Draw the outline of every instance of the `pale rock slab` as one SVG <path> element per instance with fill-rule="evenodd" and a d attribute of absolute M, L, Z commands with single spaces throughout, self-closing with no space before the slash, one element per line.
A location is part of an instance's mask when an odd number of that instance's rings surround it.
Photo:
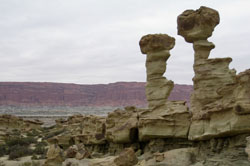
<path fill-rule="evenodd" d="M 174 102 L 169 101 L 168 103 L 154 110 L 149 110 L 141 113 L 139 117 L 139 128 L 138 126 L 139 133 L 139 140 L 142 141 L 147 141 L 151 139 L 158 138 L 187 138 L 190 124 L 190 119 L 191 115 L 189 111 L 187 106 L 184 101 L 178 101 Z"/>
<path fill-rule="evenodd" d="M 197 149 L 193 148 L 183 148 L 179 149 L 176 149 L 164 152 L 165 153 L 155 153 L 153 154 L 153 158 L 148 160 L 142 160 L 135 166 L 191 166 L 194 162 L 195 156 L 197 153 Z"/>

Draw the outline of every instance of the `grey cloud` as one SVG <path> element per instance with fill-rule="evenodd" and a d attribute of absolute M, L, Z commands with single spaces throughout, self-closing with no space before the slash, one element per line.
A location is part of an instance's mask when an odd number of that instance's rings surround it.
<path fill-rule="evenodd" d="M 0 81 L 25 81 L 91 83 L 104 83 L 120 81 L 145 81 L 145 56 L 140 53 L 138 42 L 143 35 L 150 33 L 167 33 L 176 38 L 176 46 L 171 52 L 171 57 L 168 61 L 166 76 L 170 79 L 177 83 L 186 83 L 191 84 L 193 75 L 192 67 L 193 63 L 193 54 L 192 45 L 184 42 L 184 38 L 177 36 L 176 23 L 176 17 L 182 12 L 187 9 L 196 9 L 202 5 L 206 5 L 216 9 L 220 12 L 221 18 L 221 24 L 215 29 L 214 36 L 208 40 L 215 43 L 216 49 L 212 51 L 211 57 L 220 57 L 231 56 L 234 60 L 231 66 L 241 71 L 249 67 L 247 62 L 248 56 L 248 46 L 250 35 L 248 31 L 250 25 L 245 21 L 250 17 L 250 13 L 246 6 L 250 4 L 249 2 L 243 0 L 235 1 L 231 0 L 227 1 L 223 0 L 219 2 L 215 0 L 207 1 L 193 0 L 189 1 L 169 0 L 171 1 L 159 0 L 155 1 L 145 0 L 132 0 L 124 1 L 110 0 L 106 1 L 90 0 L 76 0 L 72 1 L 60 0 L 39 0 L 35 1 L 31 0 L 2 0 L 0 8 Z"/>

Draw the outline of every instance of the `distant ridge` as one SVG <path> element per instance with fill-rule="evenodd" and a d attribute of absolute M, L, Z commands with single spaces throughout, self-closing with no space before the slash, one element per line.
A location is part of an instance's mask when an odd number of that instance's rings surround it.
<path fill-rule="evenodd" d="M 139 106 L 143 107 L 147 105 L 145 94 L 145 82 L 121 82 L 106 84 L 97 84 L 89 85 L 79 84 L 57 83 L 51 83 L 43 82 L 45 83 L 35 82 L 0 82 L 0 105 L 25 106 L 125 106 L 132 105 Z M 189 98 L 193 88 L 192 85 L 182 85 L 176 84 L 168 100 L 185 100 L 189 103 Z"/>

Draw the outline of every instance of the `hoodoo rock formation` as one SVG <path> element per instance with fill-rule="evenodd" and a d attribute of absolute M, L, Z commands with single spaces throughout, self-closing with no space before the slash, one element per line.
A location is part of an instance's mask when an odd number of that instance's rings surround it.
<path fill-rule="evenodd" d="M 190 123 L 190 114 L 187 107 L 184 102 L 167 102 L 170 93 L 174 85 L 173 81 L 167 80 L 163 75 L 166 70 L 166 62 L 170 56 L 169 50 L 173 48 L 175 44 L 175 39 L 171 37 L 166 34 L 156 34 L 152 35 L 147 35 L 141 38 L 140 42 L 139 42 L 142 53 L 147 54 L 146 65 L 147 78 L 146 91 L 146 95 L 149 109 L 141 113 L 140 115 L 138 127 L 139 127 L 139 140 L 143 141 L 148 140 L 155 138 L 177 137 L 186 138 L 187 136 Z"/>
<path fill-rule="evenodd" d="M 57 120 L 55 126 L 51 128 L 53 135 L 46 140 L 50 145 L 47 155 L 47 159 L 44 166 L 57 165 L 70 166 L 74 165 L 85 166 L 250 166 L 250 69 L 237 75 L 234 69 L 230 70 L 228 66 L 232 59 L 230 58 L 221 58 L 209 59 L 210 50 L 215 47 L 213 43 L 207 41 L 207 38 L 211 36 L 215 27 L 219 22 L 219 15 L 216 10 L 205 7 L 202 7 L 196 11 L 188 10 L 182 13 L 178 18 L 178 34 L 184 37 L 187 42 L 193 43 L 195 53 L 194 68 L 195 75 L 193 79 L 194 85 L 194 89 L 189 109 L 185 101 L 166 101 L 173 87 L 173 82 L 166 79 L 163 75 L 166 69 L 166 61 L 170 57 L 169 50 L 173 48 L 175 39 L 164 34 L 148 35 L 141 38 L 140 45 L 142 53 L 147 55 L 146 65 L 147 75 L 146 95 L 148 102 L 148 108 L 143 109 L 130 106 L 110 112 L 107 117 L 84 115 L 75 115 L 65 120 Z"/>
<path fill-rule="evenodd" d="M 168 80 L 162 75 L 165 73 L 166 69 L 166 62 L 170 56 L 169 50 L 173 48 L 175 44 L 175 39 L 165 34 L 157 34 L 153 35 L 147 35 L 142 37 L 139 43 L 140 45 L 141 51 L 143 54 L 147 54 L 146 63 L 147 82 L 146 87 L 146 95 L 148 103 L 149 108 L 156 108 L 161 105 L 165 104 L 170 93 L 173 88 L 174 84 L 173 81 Z"/>
<path fill-rule="evenodd" d="M 76 116 L 63 122 L 61 127 L 67 125 L 73 127 L 66 127 L 70 137 L 66 141 L 67 146 L 65 146 L 65 138 L 57 136 L 58 144 L 67 151 L 67 147 L 74 149 L 69 141 L 74 139 L 75 144 L 85 144 L 85 148 L 92 157 L 98 154 L 121 155 L 117 156 L 112 156 L 96 159 L 84 159 L 75 163 L 87 163 L 92 166 L 121 165 L 154 166 L 210 166 L 214 165 L 221 166 L 237 165 L 245 166 L 249 166 L 250 141 L 250 69 L 237 75 L 235 69 L 229 69 L 229 63 L 233 60 L 230 58 L 221 58 L 209 59 L 210 51 L 216 46 L 206 39 L 211 36 L 214 29 L 219 23 L 219 15 L 217 11 L 213 9 L 205 7 L 195 10 L 188 10 L 179 15 L 177 20 L 178 26 L 178 34 L 184 37 L 187 42 L 192 43 L 195 53 L 194 65 L 193 66 L 195 75 L 193 79 L 194 88 L 189 109 L 185 101 L 169 101 L 167 100 L 174 85 L 172 81 L 166 79 L 163 75 L 166 70 L 166 62 L 170 56 L 169 50 L 173 48 L 175 43 L 175 39 L 165 34 L 153 34 L 142 37 L 139 44 L 142 53 L 147 54 L 146 65 L 147 78 L 146 91 L 146 96 L 148 103 L 148 108 L 144 109 L 133 107 L 126 107 L 124 110 L 118 109 L 113 112 L 109 113 L 105 120 L 100 117 L 91 117 L 89 123 L 85 123 L 80 120 L 87 119 L 83 116 Z M 94 141 L 86 143 L 84 139 L 78 140 L 85 128 L 89 129 L 86 135 L 91 135 Z M 63 164 L 66 165 L 76 161 L 67 159 Z M 79 126 L 79 133 L 73 126 Z M 95 139 L 101 139 L 100 143 Z M 76 124 L 72 121 L 79 121 Z M 99 131 L 95 126 L 99 126 Z"/>
<path fill-rule="evenodd" d="M 207 38 L 211 36 L 215 27 L 219 22 L 219 15 L 217 11 L 206 7 L 202 7 L 196 11 L 188 10 L 182 13 L 178 18 L 178 34 L 184 37 L 186 41 L 193 43 L 193 47 L 195 52 L 195 59 L 193 67 L 194 69 L 195 75 L 193 79 L 194 91 L 191 97 L 191 105 L 190 110 L 193 114 L 191 127 L 189 133 L 189 139 L 194 140 L 199 140 L 210 139 L 214 137 L 217 137 L 233 135 L 250 131 L 250 123 L 248 122 L 250 118 L 249 109 L 250 98 L 249 97 L 249 89 L 250 79 L 249 70 L 246 71 L 236 76 L 236 71 L 233 69 L 229 69 L 229 63 L 233 60 L 229 57 L 225 58 L 218 58 L 212 59 L 208 58 L 211 50 L 215 47 L 213 43 L 207 41 Z"/>

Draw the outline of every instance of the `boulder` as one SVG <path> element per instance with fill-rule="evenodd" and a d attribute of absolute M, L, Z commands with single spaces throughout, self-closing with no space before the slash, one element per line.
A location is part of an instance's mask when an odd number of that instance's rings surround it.
<path fill-rule="evenodd" d="M 63 151 L 57 144 L 54 144 L 50 145 L 50 146 L 47 152 L 47 158 L 43 166 L 61 166 L 63 162 L 65 159 L 63 155 Z"/>
<path fill-rule="evenodd" d="M 114 159 L 114 163 L 118 166 L 135 166 L 133 165 L 137 164 L 138 160 L 133 149 L 131 148 L 128 148 L 124 149 L 124 151 L 120 153 L 120 155 Z"/>

